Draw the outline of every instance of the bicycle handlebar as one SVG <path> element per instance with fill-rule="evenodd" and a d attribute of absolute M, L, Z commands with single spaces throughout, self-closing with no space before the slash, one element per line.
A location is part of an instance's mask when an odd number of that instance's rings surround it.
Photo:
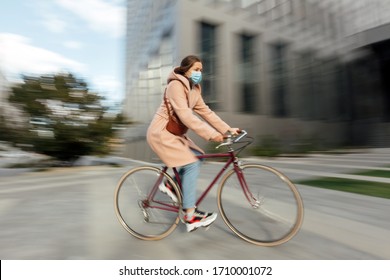
<path fill-rule="evenodd" d="M 226 141 L 217 146 L 216 149 L 217 149 L 223 146 L 228 146 L 234 144 L 232 143 L 236 143 L 246 136 L 248 134 L 245 130 L 241 130 L 239 134 L 237 136 L 229 135 L 228 135 L 225 137 Z"/>

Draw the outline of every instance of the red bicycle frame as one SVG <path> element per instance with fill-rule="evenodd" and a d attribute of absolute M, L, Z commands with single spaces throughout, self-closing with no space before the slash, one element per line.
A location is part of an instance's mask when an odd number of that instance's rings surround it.
<path fill-rule="evenodd" d="M 221 153 L 214 153 L 198 155 L 197 157 L 200 159 L 219 158 L 227 158 L 226 162 L 219 172 L 217 174 L 209 185 L 203 192 L 196 202 L 196 206 L 200 204 L 215 184 L 229 167 L 232 164 L 241 186 L 242 186 L 245 195 L 248 200 L 252 205 L 250 192 L 243 175 L 236 156 L 233 150 L 227 152 Z M 143 203 L 144 207 L 151 207 L 171 211 L 178 211 L 178 207 L 167 204 L 160 201 L 156 201 L 153 199 L 155 194 L 158 190 L 158 186 L 159 186 L 163 179 L 163 174 L 167 172 L 168 168 L 167 166 L 164 166 L 161 171 L 161 175 L 160 175 L 148 197 Z M 174 166 L 172 169 L 174 173 L 175 179 L 178 184 L 180 189 L 182 188 L 179 172 Z M 162 206 L 151 206 L 148 201 L 152 201 Z"/>

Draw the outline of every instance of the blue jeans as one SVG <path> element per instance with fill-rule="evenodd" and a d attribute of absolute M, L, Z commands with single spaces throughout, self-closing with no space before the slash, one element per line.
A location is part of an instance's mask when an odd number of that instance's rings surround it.
<path fill-rule="evenodd" d="M 183 209 L 187 209 L 195 207 L 196 199 L 196 194 L 197 180 L 199 176 L 201 164 L 201 160 L 197 161 L 180 167 L 178 172 L 180 176 L 181 180 L 183 195 Z M 200 151 L 192 150 L 195 155 L 201 155 Z"/>

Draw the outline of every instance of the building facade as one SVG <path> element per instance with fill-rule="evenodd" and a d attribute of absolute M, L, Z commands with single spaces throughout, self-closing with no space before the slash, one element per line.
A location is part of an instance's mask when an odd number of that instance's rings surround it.
<path fill-rule="evenodd" d="M 0 70 L 0 114 L 2 109 L 5 105 L 5 104 L 8 94 L 8 90 L 6 78 L 4 76 Z"/>
<path fill-rule="evenodd" d="M 384 105 L 389 95 L 384 88 L 379 55 L 376 55 L 368 39 L 370 31 L 389 22 L 389 3 L 381 0 L 174 0 L 146 0 L 142 1 L 128 0 L 126 82 L 126 98 L 124 102 L 124 114 L 135 123 L 124 134 L 126 145 L 124 156 L 150 161 L 154 157 L 146 143 L 146 129 L 161 101 L 168 73 L 188 54 L 195 54 L 201 57 L 204 69 L 202 85 L 203 95 L 206 103 L 231 125 L 245 129 L 259 141 L 268 138 L 277 140 L 283 150 L 291 151 L 310 142 L 319 148 L 336 147 L 344 145 L 381 145 L 386 134 L 376 133 L 377 127 L 388 129 L 389 108 Z M 371 135 L 360 136 L 360 129 L 370 127 Z"/>
<path fill-rule="evenodd" d="M 10 107 L 11 107 L 8 101 L 8 99 L 10 92 L 10 85 L 6 78 L 0 70 L 0 119 L 1 117 L 0 122 L 4 122 L 5 120 L 5 116 L 7 116 L 10 112 Z"/>

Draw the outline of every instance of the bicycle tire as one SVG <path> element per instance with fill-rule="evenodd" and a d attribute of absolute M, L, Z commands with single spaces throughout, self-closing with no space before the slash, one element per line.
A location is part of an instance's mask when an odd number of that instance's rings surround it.
<path fill-rule="evenodd" d="M 160 168 L 152 166 L 142 166 L 131 169 L 122 176 L 119 181 L 116 189 L 114 202 L 116 215 L 120 223 L 128 233 L 142 240 L 159 240 L 164 238 L 173 232 L 179 222 L 179 213 L 181 206 L 182 197 L 178 187 L 170 175 L 163 172 Z M 168 196 L 157 189 L 154 195 L 151 193 L 161 174 L 163 175 L 162 182 L 169 182 L 174 189 L 177 195 L 178 201 L 174 202 Z"/>
<path fill-rule="evenodd" d="M 234 169 L 230 170 L 221 180 L 217 194 L 218 207 L 225 224 L 237 235 L 244 240 L 250 243 L 261 246 L 276 246 L 285 243 L 295 236 L 301 227 L 303 220 L 304 209 L 302 199 L 296 187 L 284 174 L 273 168 L 258 164 L 244 164 L 240 166 L 240 171 L 244 178 L 251 193 L 256 200 L 252 199 L 250 203 L 245 194 L 238 179 L 238 175 Z"/>

